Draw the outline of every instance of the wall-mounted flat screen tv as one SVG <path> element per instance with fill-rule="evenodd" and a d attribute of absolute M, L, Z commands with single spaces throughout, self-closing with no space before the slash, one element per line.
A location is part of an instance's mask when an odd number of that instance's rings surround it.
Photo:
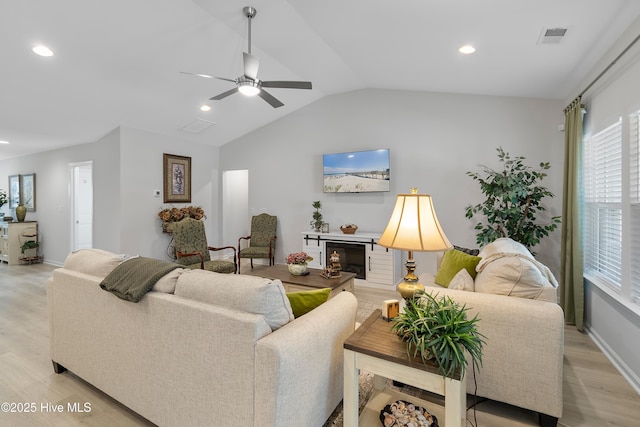
<path fill-rule="evenodd" d="M 390 192 L 390 164 L 389 149 L 374 150 L 328 154 L 323 154 L 323 185 L 325 193 L 350 193 L 373 192 Z"/>

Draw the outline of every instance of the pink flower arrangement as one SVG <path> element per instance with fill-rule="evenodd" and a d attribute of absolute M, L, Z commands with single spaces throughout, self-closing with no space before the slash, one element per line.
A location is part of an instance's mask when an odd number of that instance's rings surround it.
<path fill-rule="evenodd" d="M 309 261 L 313 261 L 313 258 L 309 256 L 306 252 L 300 252 L 296 253 L 292 253 L 288 255 L 287 259 L 287 263 L 290 264 L 305 264 Z"/>

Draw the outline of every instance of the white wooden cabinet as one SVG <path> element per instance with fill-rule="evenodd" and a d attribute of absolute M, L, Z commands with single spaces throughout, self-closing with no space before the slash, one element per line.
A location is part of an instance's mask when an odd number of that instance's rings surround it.
<path fill-rule="evenodd" d="M 303 238 L 302 245 L 302 251 L 306 252 L 310 256 L 314 259 L 308 263 L 308 268 L 325 269 L 325 264 L 326 246 L 323 241 L 319 240 L 315 234 L 312 239 L 308 238 Z"/>
<path fill-rule="evenodd" d="M 0 261 L 6 262 L 10 265 L 15 265 L 20 263 L 20 258 L 24 256 L 21 251 L 22 243 L 27 240 L 37 240 L 37 221 L 13 222 L 6 222 L 0 221 Z"/>
<path fill-rule="evenodd" d="M 358 232 L 352 235 L 337 233 L 321 233 L 311 231 L 302 233 L 302 250 L 315 259 L 308 264 L 310 268 L 324 269 L 326 265 L 328 249 L 327 244 L 335 243 L 339 244 L 346 243 L 352 248 L 359 246 L 363 252 L 363 270 L 360 274 L 365 277 L 356 279 L 355 284 L 385 289 L 393 290 L 401 278 L 400 269 L 400 252 L 380 246 L 377 241 L 381 233 Z M 340 259 L 344 269 L 344 260 Z"/>

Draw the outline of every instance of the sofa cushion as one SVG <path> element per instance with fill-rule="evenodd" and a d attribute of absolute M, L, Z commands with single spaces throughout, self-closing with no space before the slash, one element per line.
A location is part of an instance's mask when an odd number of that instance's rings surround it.
<path fill-rule="evenodd" d="M 175 295 L 247 312 L 262 315 L 273 331 L 277 329 L 294 319 L 294 315 L 282 284 L 280 280 L 274 280 L 253 276 L 216 273 L 204 270 L 186 270 L 178 278 L 175 290 Z"/>
<path fill-rule="evenodd" d="M 460 290 L 474 292 L 475 289 L 474 280 L 466 269 L 461 269 L 451 280 L 448 287 L 450 289 L 456 290 Z"/>
<path fill-rule="evenodd" d="M 121 254 L 115 254 L 111 252 L 99 249 L 91 248 L 93 249 L 83 249 L 70 253 L 67 257 L 64 263 L 64 268 L 75 271 L 100 277 L 105 277 L 118 265 L 125 260 L 130 258 L 130 256 Z"/>
<path fill-rule="evenodd" d="M 159 280 L 155 284 L 152 289 L 153 291 L 166 293 L 170 294 L 174 293 L 178 277 L 187 269 L 183 268 L 176 268 L 165 275 Z"/>
<path fill-rule="evenodd" d="M 331 290 L 330 288 L 326 288 L 322 289 L 316 289 L 307 291 L 295 292 L 286 294 L 289 300 L 293 313 L 296 318 L 308 313 L 328 300 Z"/>
<path fill-rule="evenodd" d="M 557 281 L 549 269 L 537 261 L 524 245 L 507 238 L 501 238 L 485 246 L 480 253 L 482 260 L 477 267 L 478 274 L 475 279 L 475 291 L 480 292 L 534 299 L 557 303 Z"/>
<path fill-rule="evenodd" d="M 435 278 L 435 283 L 445 287 L 447 287 L 454 276 L 462 269 L 466 269 L 470 276 L 474 278 L 476 274 L 475 269 L 481 258 L 477 256 L 473 256 L 457 250 L 453 249 L 446 252 L 445 253 Z"/>

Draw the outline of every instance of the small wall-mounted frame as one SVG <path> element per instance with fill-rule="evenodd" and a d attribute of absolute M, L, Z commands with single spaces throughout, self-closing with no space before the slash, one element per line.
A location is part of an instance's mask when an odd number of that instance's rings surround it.
<path fill-rule="evenodd" d="M 21 175 L 21 200 L 22 204 L 26 207 L 28 211 L 36 211 L 36 174 L 35 173 L 31 174 Z"/>
<path fill-rule="evenodd" d="M 15 209 L 20 203 L 20 175 L 10 175 L 9 178 L 9 209 Z"/>
<path fill-rule="evenodd" d="M 191 203 L 191 157 L 182 156 L 164 153 L 163 156 L 163 165 L 164 163 L 163 173 L 164 203 Z"/>

